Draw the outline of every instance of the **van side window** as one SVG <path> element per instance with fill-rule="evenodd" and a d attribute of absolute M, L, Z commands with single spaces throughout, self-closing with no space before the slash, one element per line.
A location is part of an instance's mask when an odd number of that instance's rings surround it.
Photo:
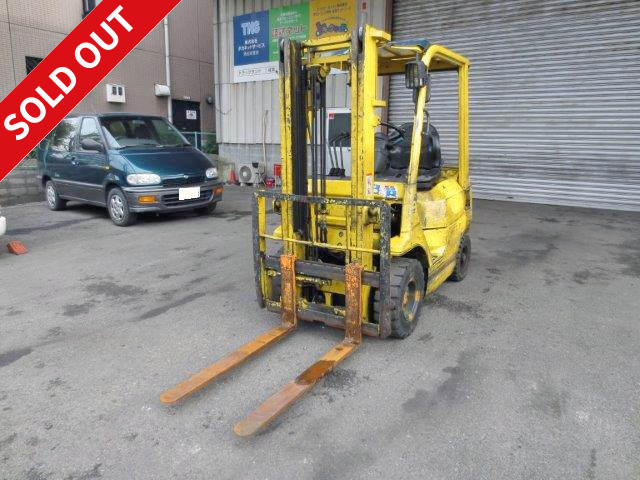
<path fill-rule="evenodd" d="M 81 146 L 84 139 L 89 139 L 94 140 L 99 143 L 102 143 L 102 139 L 99 132 L 99 128 L 97 122 L 94 118 L 84 118 L 81 126 L 79 143 Z"/>
<path fill-rule="evenodd" d="M 79 123 L 79 118 L 66 118 L 56 128 L 53 136 L 53 140 L 50 146 L 51 150 L 62 152 L 69 152 L 73 147 L 72 140 L 74 139 Z"/>

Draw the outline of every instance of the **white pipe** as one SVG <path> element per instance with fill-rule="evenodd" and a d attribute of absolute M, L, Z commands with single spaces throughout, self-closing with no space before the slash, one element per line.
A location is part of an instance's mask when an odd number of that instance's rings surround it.
<path fill-rule="evenodd" d="M 170 55 L 169 30 L 168 17 L 165 17 L 163 21 L 164 30 L 165 52 L 165 62 L 166 80 L 166 84 L 169 89 L 169 95 L 167 98 L 167 115 L 168 121 L 172 123 L 173 119 L 172 105 L 171 86 L 171 76 Z"/>
<path fill-rule="evenodd" d="M 269 111 L 265 109 L 263 117 L 262 134 L 263 162 L 266 173 L 267 170 L 267 166 L 266 143 L 267 121 Z"/>
<path fill-rule="evenodd" d="M 222 33 L 221 35 L 222 26 L 220 10 L 220 0 L 215 0 L 216 8 L 216 15 L 215 19 L 217 30 L 216 49 L 214 53 L 214 93 L 214 103 L 215 123 L 216 137 L 218 142 L 222 142 L 224 138 L 223 132 L 224 122 L 225 121 L 224 114 L 218 107 L 222 104 L 221 75 L 219 65 L 222 65 L 221 57 Z"/>

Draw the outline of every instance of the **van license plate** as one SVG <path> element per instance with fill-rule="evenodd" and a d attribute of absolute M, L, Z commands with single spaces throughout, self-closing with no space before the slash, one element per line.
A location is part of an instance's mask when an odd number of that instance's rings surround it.
<path fill-rule="evenodd" d="M 200 197 L 200 188 L 199 186 L 197 187 L 179 188 L 179 199 L 180 201 L 185 200 L 196 199 Z"/>

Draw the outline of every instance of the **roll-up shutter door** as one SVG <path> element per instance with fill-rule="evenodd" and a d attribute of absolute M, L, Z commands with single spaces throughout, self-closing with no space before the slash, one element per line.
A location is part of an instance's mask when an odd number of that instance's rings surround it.
<path fill-rule="evenodd" d="M 475 197 L 556 204 L 632 210 L 640 210 L 640 1 L 620 1 L 514 0 L 510 1 L 394 0 L 393 39 L 424 37 L 433 43 L 440 43 L 468 57 L 471 62 L 470 85 L 470 140 L 472 187 Z M 434 73 L 430 106 L 431 120 L 441 133 L 445 161 L 454 162 L 457 154 L 456 75 Z M 396 76 L 391 80 L 389 117 L 396 124 L 411 119 L 413 106 L 410 92 L 405 89 L 402 78 Z"/>

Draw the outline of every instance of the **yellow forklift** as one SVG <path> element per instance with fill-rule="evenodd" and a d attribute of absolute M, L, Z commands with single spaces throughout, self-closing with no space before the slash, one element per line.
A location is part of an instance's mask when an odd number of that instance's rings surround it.
<path fill-rule="evenodd" d="M 199 390 L 296 329 L 298 320 L 316 321 L 345 330 L 345 339 L 236 425 L 234 431 L 241 436 L 252 435 L 266 426 L 359 346 L 363 336 L 406 338 L 415 329 L 423 299 L 448 279 L 462 281 L 467 271 L 471 248 L 468 232 L 472 215 L 469 176 L 468 123 L 468 59 L 446 48 L 423 40 L 393 41 L 388 33 L 366 25 L 353 33 L 306 41 L 282 40 L 280 47 L 280 73 L 282 192 L 257 191 L 254 198 L 253 241 L 256 292 L 260 306 L 281 315 L 282 323 L 161 395 L 161 401 L 170 405 Z M 438 130 L 429 122 L 428 107 L 432 72 L 457 71 L 458 89 L 458 165 L 443 165 Z M 335 69 L 347 72 L 351 95 L 351 130 L 327 138 L 326 83 L 328 75 Z M 387 104 L 378 97 L 380 76 L 403 74 L 406 86 L 413 94 L 415 108 L 414 121 L 399 125 L 382 122 L 379 113 Z M 280 216 L 281 223 L 271 234 L 267 230 L 267 201 Z M 351 144 L 351 166 L 348 172 L 337 150 L 346 138 Z M 277 253 L 268 254 L 267 241 L 282 244 Z"/>

